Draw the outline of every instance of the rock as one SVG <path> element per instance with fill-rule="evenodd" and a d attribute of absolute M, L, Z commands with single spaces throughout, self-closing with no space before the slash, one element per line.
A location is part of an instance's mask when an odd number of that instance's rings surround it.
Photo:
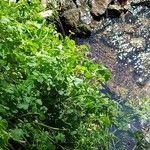
<path fill-rule="evenodd" d="M 90 25 L 93 19 L 90 13 L 90 8 L 85 0 L 75 0 L 77 1 L 71 0 L 63 0 L 63 3 L 61 0 L 61 9 L 60 16 L 63 25 L 66 30 L 70 30 L 78 34 L 85 36 L 90 34 L 91 32 L 91 30 Z M 68 31 L 65 32 L 68 33 Z"/>
<path fill-rule="evenodd" d="M 105 13 L 105 11 L 106 11 L 108 6 L 112 0 L 89 0 L 89 5 L 91 8 L 91 12 L 94 16 L 98 17 Z"/>
<path fill-rule="evenodd" d="M 131 7 L 131 0 L 128 0 L 125 4 L 124 6 L 123 4 L 123 8 L 126 10 L 129 10 Z"/>
<path fill-rule="evenodd" d="M 131 42 L 130 40 L 131 45 L 137 48 L 141 48 L 144 49 L 145 45 L 145 41 L 143 37 L 138 37 L 136 38 L 131 38 Z"/>
<path fill-rule="evenodd" d="M 78 7 L 82 7 L 86 5 L 86 4 L 85 0 L 76 0 L 75 2 L 77 6 Z"/>
<path fill-rule="evenodd" d="M 144 53 L 142 56 L 142 64 L 144 69 L 148 71 L 150 71 L 150 53 Z M 150 74 L 149 75 L 150 77 Z"/>
<path fill-rule="evenodd" d="M 78 24 L 79 26 L 80 16 L 80 9 L 74 8 L 73 9 L 69 9 L 62 14 L 62 16 L 64 20 L 62 20 L 66 23 L 65 24 L 73 28 L 76 28 L 77 29 Z"/>
<path fill-rule="evenodd" d="M 62 11 L 64 11 L 62 12 L 67 11 L 71 9 L 75 9 L 76 8 L 76 4 L 72 1 L 74 0 L 64 0 L 60 1 L 61 12 Z"/>
<path fill-rule="evenodd" d="M 123 6 L 124 4 L 125 6 L 128 0 L 117 0 L 118 3 Z"/>
<path fill-rule="evenodd" d="M 88 33 L 96 29 L 100 24 L 100 20 L 102 16 L 109 17 L 118 17 L 128 9 L 130 5 L 130 1 L 132 0 L 96 0 L 60 0 L 60 7 L 61 9 L 60 14 L 60 18 L 64 27 L 76 33 L 81 33 L 83 29 L 84 35 L 86 31 Z"/>
<path fill-rule="evenodd" d="M 120 5 L 114 4 L 112 5 L 111 5 L 107 8 L 109 9 L 113 9 L 119 11 L 123 9 Z"/>
<path fill-rule="evenodd" d="M 62 15 L 61 20 L 64 27 L 65 33 L 68 34 L 70 33 L 67 31 L 71 30 L 71 31 L 76 33 L 77 35 L 84 36 L 89 36 L 91 32 L 91 29 L 89 25 L 91 23 L 91 19 L 90 15 L 89 18 L 85 18 L 90 14 L 87 15 L 88 11 L 82 10 L 80 8 L 77 8 L 73 9 L 69 9 L 69 10 L 64 12 Z"/>
<path fill-rule="evenodd" d="M 108 6 L 107 15 L 110 17 L 119 17 L 122 13 L 126 13 L 131 7 L 131 0 L 115 0 L 117 1 L 113 1 L 113 3 Z"/>
<path fill-rule="evenodd" d="M 136 27 L 135 26 L 131 24 L 126 24 L 126 22 L 123 26 L 124 30 L 127 34 L 133 34 L 135 31 Z"/>
<path fill-rule="evenodd" d="M 111 5 L 108 7 L 107 14 L 109 17 L 119 17 L 123 11 L 124 10 L 122 6 L 121 8 L 121 5 L 114 4 L 112 5 Z"/>

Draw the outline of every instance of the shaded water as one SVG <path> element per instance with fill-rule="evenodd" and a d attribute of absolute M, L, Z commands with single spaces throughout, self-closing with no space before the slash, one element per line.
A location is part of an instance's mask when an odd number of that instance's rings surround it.
<path fill-rule="evenodd" d="M 85 43 L 89 45 L 91 50 L 87 55 L 96 62 L 99 62 L 104 64 L 111 70 L 112 74 L 111 78 L 108 83 L 102 86 L 101 91 L 108 94 L 113 98 L 120 102 L 121 102 L 122 110 L 124 114 L 129 113 L 133 113 L 131 108 L 125 105 L 125 101 L 128 99 L 134 99 L 136 100 L 144 96 L 150 96 L 150 8 L 143 6 L 138 6 L 130 8 L 127 13 L 119 18 L 105 18 L 101 20 L 98 24 L 97 29 L 95 29 L 90 37 L 86 39 L 80 39 L 82 38 L 77 39 L 77 43 Z M 118 146 L 123 145 L 125 150 L 130 150 L 134 149 L 137 142 L 133 136 L 133 132 L 139 129 L 142 129 L 141 120 L 136 114 L 132 114 L 130 118 L 129 128 L 127 132 L 117 131 L 117 135 L 120 139 L 117 144 Z M 150 122 L 150 118 L 146 118 L 145 122 L 146 121 Z M 147 124 L 146 128 L 150 128 L 149 123 Z M 119 149 L 119 147 L 115 146 L 117 147 L 112 149 Z M 136 148 L 140 150 L 143 148 Z"/>

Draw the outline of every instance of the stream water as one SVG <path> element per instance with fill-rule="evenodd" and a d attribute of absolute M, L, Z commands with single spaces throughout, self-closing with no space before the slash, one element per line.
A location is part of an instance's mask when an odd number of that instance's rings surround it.
<path fill-rule="evenodd" d="M 76 40 L 78 44 L 83 43 L 89 45 L 90 49 L 88 56 L 96 62 L 105 64 L 112 72 L 111 78 L 108 83 L 101 87 L 101 91 L 110 95 L 114 99 L 121 102 L 122 107 L 122 111 L 126 114 L 131 112 L 131 107 L 126 106 L 125 102 L 129 99 L 133 99 L 136 101 L 141 98 L 150 96 L 150 8 L 145 6 L 132 6 L 129 10 L 125 15 L 123 15 L 119 18 L 111 18 L 107 17 L 100 20 L 97 27 L 89 38 L 85 39 L 79 38 Z M 133 131 L 141 129 L 142 127 L 140 118 L 135 114 L 133 113 L 130 118 L 129 128 L 127 132 L 117 131 L 117 135 L 120 139 L 113 150 L 117 149 L 121 150 L 116 146 L 123 145 L 123 150 L 130 150 L 137 149 L 141 150 L 141 148 L 136 147 L 137 142 L 132 135 Z M 148 132 L 150 129 L 150 116 L 144 121 L 148 123 L 146 126 L 148 135 L 147 140 L 150 140 L 150 135 Z"/>

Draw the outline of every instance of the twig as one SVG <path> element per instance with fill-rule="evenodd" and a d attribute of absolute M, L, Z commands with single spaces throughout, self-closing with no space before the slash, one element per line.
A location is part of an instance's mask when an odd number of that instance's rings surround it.
<path fill-rule="evenodd" d="M 58 130 L 66 131 L 66 129 L 62 129 L 49 126 L 42 123 L 36 122 L 34 121 L 33 123 L 41 126 L 50 130 L 55 130 L 60 131 Z"/>

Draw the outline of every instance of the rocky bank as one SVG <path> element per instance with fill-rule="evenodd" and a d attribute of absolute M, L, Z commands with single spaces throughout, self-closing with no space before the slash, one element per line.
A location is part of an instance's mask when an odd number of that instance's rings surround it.
<path fill-rule="evenodd" d="M 81 36 L 90 35 L 91 32 L 96 30 L 98 28 L 99 24 L 98 22 L 104 17 L 106 18 L 111 17 L 111 18 L 118 17 L 123 15 L 128 11 L 130 10 L 131 6 L 138 5 L 145 5 L 149 7 L 150 3 L 149 1 L 139 0 L 63 0 L 59 2 L 60 8 L 60 18 L 62 23 L 64 27 L 65 32 L 68 33 L 68 29 L 72 30 L 73 32 L 77 33 Z M 67 30 L 66 28 L 67 26 Z"/>

